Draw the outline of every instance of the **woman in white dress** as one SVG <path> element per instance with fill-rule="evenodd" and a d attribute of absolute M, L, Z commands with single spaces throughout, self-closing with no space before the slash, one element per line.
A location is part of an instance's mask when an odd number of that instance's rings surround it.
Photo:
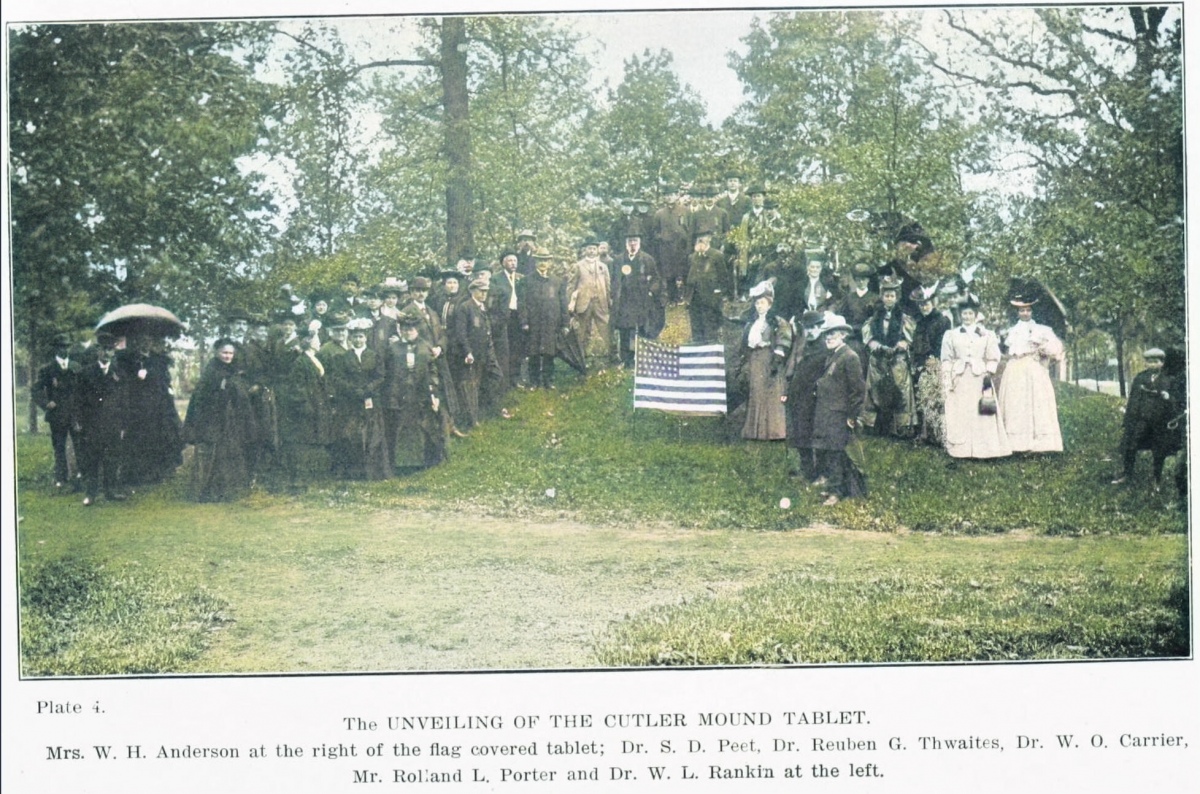
<path fill-rule="evenodd" d="M 1019 297 L 1009 301 L 1018 309 L 1018 322 L 1003 333 L 1008 355 L 998 394 L 1000 411 L 1004 418 L 1005 429 L 1014 452 L 1061 452 L 1063 448 L 1057 413 L 1055 393 L 1047 368 L 1050 362 L 1063 359 L 1064 346 L 1050 327 L 1034 322 L 1032 316 L 1033 302 Z"/>
<path fill-rule="evenodd" d="M 977 324 L 979 302 L 973 295 L 961 307 L 961 324 L 944 334 L 941 349 L 942 375 L 945 400 L 945 446 L 948 453 L 954 458 L 992 458 L 1008 456 L 1012 452 L 1002 419 L 1002 410 L 982 414 L 980 402 L 986 384 L 995 373 L 1001 358 L 998 341 L 994 333 Z"/>

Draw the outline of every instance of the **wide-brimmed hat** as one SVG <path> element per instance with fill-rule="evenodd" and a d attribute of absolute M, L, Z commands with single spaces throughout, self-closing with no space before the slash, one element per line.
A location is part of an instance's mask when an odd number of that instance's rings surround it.
<path fill-rule="evenodd" d="M 456 270 L 443 270 L 438 273 L 438 280 L 444 280 L 451 279 L 460 280 L 464 278 L 463 274 Z"/>
<path fill-rule="evenodd" d="M 414 306 L 409 306 L 399 312 L 396 318 L 397 325 L 404 327 L 415 327 L 421 324 L 424 318 L 419 310 Z"/>
<path fill-rule="evenodd" d="M 835 331 L 844 331 L 851 334 L 852 329 L 843 316 L 831 313 L 827 313 L 824 317 L 819 330 L 822 335 Z"/>
<path fill-rule="evenodd" d="M 346 326 L 351 333 L 360 332 L 367 333 L 374 325 L 373 319 L 365 317 L 357 317 L 350 320 Z"/>
<path fill-rule="evenodd" d="M 887 291 L 899 291 L 902 287 L 903 281 L 893 273 L 884 276 L 880 279 L 878 288 L 880 293 Z"/>
<path fill-rule="evenodd" d="M 760 282 L 750 289 L 748 294 L 750 299 L 754 300 L 760 297 L 767 297 L 773 300 L 775 292 L 774 288 L 774 284 L 770 279 Z"/>
<path fill-rule="evenodd" d="M 1151 359 L 1165 359 L 1165 351 L 1160 348 L 1155 347 L 1147 349 L 1143 354 L 1143 357 L 1148 360 Z"/>
<path fill-rule="evenodd" d="M 1038 298 L 1033 296 L 1022 293 L 1011 295 L 1009 301 L 1012 306 L 1019 308 L 1030 308 L 1038 302 Z"/>
<path fill-rule="evenodd" d="M 551 252 L 545 246 L 538 246 L 532 255 L 534 259 L 547 260 L 554 258 Z"/>
<path fill-rule="evenodd" d="M 523 239 L 536 240 L 537 238 L 536 234 L 531 230 L 526 229 L 518 231 L 516 236 L 517 242 Z"/>
<path fill-rule="evenodd" d="M 351 317 L 347 314 L 343 312 L 335 312 L 328 315 L 325 327 L 330 330 L 344 328 L 348 327 Z"/>
<path fill-rule="evenodd" d="M 939 283 L 937 282 L 927 287 L 923 286 L 919 286 L 910 293 L 909 298 L 918 304 L 934 300 L 938 291 Z"/>
<path fill-rule="evenodd" d="M 55 336 L 52 341 L 52 345 L 53 349 L 58 350 L 70 348 L 72 344 L 72 340 L 69 334 L 62 333 Z"/>

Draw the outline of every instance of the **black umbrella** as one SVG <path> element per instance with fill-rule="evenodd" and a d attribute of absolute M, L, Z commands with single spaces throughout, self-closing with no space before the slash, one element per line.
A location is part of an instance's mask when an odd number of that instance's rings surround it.
<path fill-rule="evenodd" d="M 178 337 L 185 327 L 175 314 L 164 308 L 147 304 L 130 304 L 118 308 L 104 315 L 96 326 L 96 332 L 102 331 L 118 336 L 127 336 L 133 334 L 164 337 Z"/>
<path fill-rule="evenodd" d="M 582 375 L 586 377 L 586 359 L 583 347 L 576 332 L 575 325 L 571 324 L 565 332 L 559 335 L 556 356 L 561 359 Z"/>

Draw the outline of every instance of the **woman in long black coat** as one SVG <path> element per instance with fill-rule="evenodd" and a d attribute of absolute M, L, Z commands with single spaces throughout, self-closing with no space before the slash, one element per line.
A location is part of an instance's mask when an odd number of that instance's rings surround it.
<path fill-rule="evenodd" d="M 222 339 L 217 342 L 215 357 L 206 367 L 190 400 L 184 426 L 185 440 L 195 445 L 193 480 L 193 497 L 200 502 L 235 500 L 250 487 L 249 446 L 256 437 L 254 414 L 245 380 L 235 360 L 237 349 L 232 339 Z"/>

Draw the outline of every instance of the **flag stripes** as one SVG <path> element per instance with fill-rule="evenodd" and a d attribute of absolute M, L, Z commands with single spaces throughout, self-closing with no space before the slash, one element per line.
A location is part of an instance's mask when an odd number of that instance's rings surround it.
<path fill-rule="evenodd" d="M 635 351 L 634 407 L 693 414 L 723 414 L 727 411 L 724 345 L 700 345 L 672 347 L 638 337 Z"/>

